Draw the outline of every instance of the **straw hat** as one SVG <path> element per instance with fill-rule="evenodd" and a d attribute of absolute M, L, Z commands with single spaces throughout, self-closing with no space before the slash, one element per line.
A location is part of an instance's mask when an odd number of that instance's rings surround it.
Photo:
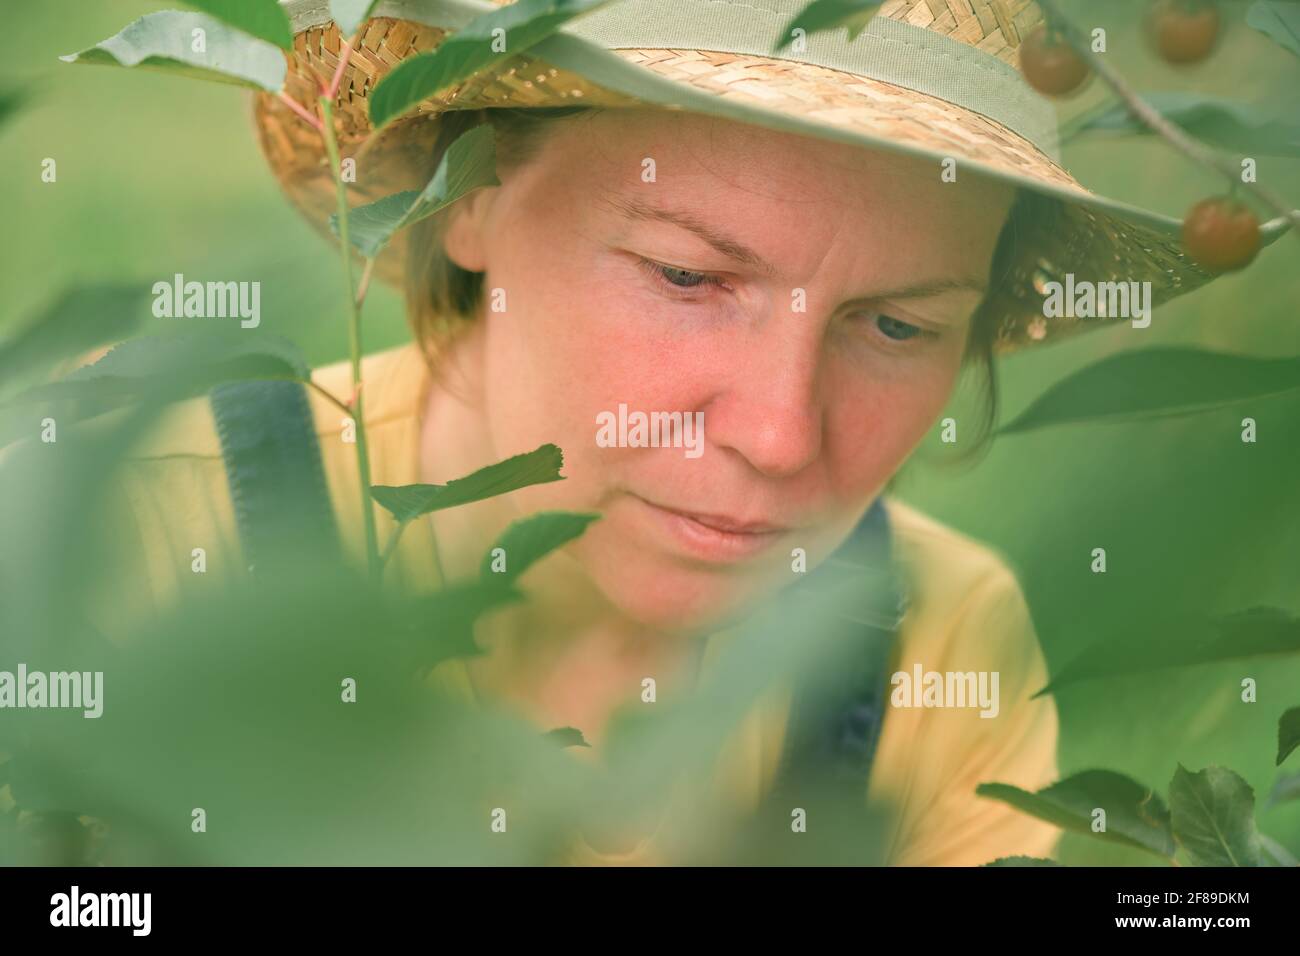
<path fill-rule="evenodd" d="M 618 0 L 568 22 L 560 32 L 440 94 L 385 129 L 367 149 L 349 200 L 358 205 L 427 183 L 443 112 L 497 107 L 650 106 L 698 111 L 787 131 L 909 153 L 935 162 L 956 159 L 958 175 L 986 175 L 1063 202 L 1042 204 L 1046 213 L 1030 217 L 1018 246 L 1023 252 L 991 294 L 1000 321 L 995 348 L 1002 353 L 1117 319 L 1043 319 L 1043 286 L 1068 274 L 1095 282 L 1150 281 L 1154 305 L 1196 288 L 1212 278 L 1181 250 L 1179 221 L 1091 194 L 1061 166 L 1054 107 L 1025 84 L 1017 68 L 1021 40 L 1043 20 L 1032 0 L 886 0 L 867 28 L 850 43 L 845 28 L 809 35 L 804 46 L 770 53 L 807 0 Z M 391 68 L 409 56 L 433 50 L 450 33 L 511 0 L 381 0 L 361 29 L 338 95 L 335 119 L 343 157 L 355 155 L 371 130 L 369 96 Z M 274 96 L 258 93 L 254 111 L 264 154 L 289 197 L 314 224 L 325 230 L 336 200 L 320 136 Z M 284 92 L 301 102 L 312 103 L 335 72 L 343 39 L 329 15 L 328 0 L 282 0 L 295 34 Z M 400 282 L 404 254 L 400 235 L 376 264 L 379 276 Z M 1283 219 L 1264 225 L 1266 244 L 1286 229 Z"/>

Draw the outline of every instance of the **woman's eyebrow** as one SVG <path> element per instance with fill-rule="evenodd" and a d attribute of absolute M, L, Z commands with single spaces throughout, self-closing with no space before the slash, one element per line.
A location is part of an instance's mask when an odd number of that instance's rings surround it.
<path fill-rule="evenodd" d="M 776 275 L 776 270 L 753 250 L 738 241 L 722 235 L 689 213 L 653 206 L 633 198 L 616 195 L 605 195 L 600 200 L 611 206 L 625 218 L 637 220 L 655 220 L 670 223 L 693 233 L 724 255 L 755 268 L 768 277 Z"/>
<path fill-rule="evenodd" d="M 721 234 L 688 212 L 654 206 L 631 197 L 607 194 L 599 198 L 625 218 L 635 220 L 652 220 L 666 222 L 690 231 L 724 255 L 755 268 L 768 277 L 776 275 L 776 269 L 754 251 L 742 243 Z M 943 279 L 920 282 L 874 294 L 870 299 L 902 300 L 931 297 L 952 291 L 986 291 L 986 281 L 972 277 L 961 277 L 954 279 Z"/>

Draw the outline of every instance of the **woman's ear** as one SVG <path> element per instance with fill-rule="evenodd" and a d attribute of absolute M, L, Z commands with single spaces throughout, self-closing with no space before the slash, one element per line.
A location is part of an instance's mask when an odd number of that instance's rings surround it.
<path fill-rule="evenodd" d="M 444 250 L 447 257 L 461 269 L 471 272 L 482 272 L 486 270 L 486 245 L 485 226 L 488 211 L 498 192 L 498 187 L 479 188 L 457 202 L 450 211 L 450 219 L 443 237 Z"/>

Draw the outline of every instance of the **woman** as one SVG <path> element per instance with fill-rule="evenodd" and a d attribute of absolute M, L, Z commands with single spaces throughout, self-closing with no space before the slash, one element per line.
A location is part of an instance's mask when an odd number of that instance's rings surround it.
<path fill-rule="evenodd" d="M 564 449 L 566 479 L 432 515 L 406 532 L 388 572 L 410 587 L 436 584 L 435 545 L 447 580 L 473 574 L 486 544 L 516 518 L 547 508 L 602 513 L 581 538 L 528 573 L 529 603 L 485 618 L 477 634 L 488 655 L 439 667 L 438 676 L 474 699 L 501 703 L 543 727 L 579 727 L 598 759 L 610 712 L 639 698 L 647 675 L 665 689 L 687 687 L 717 659 L 716 639 L 696 662 L 697 635 L 723 629 L 759 598 L 793 582 L 798 551 L 816 567 L 884 500 L 894 552 L 911 599 L 899 628 L 895 671 L 997 675 L 991 707 L 932 706 L 897 692 L 882 727 L 869 792 L 902 808 L 886 842 L 893 864 L 974 866 L 1005 855 L 1048 856 L 1057 831 L 973 792 L 985 780 L 1036 790 L 1055 780 L 1056 715 L 1051 698 L 1029 699 L 1048 677 L 1016 577 L 993 551 L 881 494 L 910 453 L 933 427 L 965 365 L 988 366 L 994 354 L 1078 328 L 1061 319 L 1048 329 L 1035 287 L 1067 270 L 1096 279 L 1153 280 L 1158 300 L 1206 279 L 1181 257 L 1171 223 L 1089 196 L 1055 162 L 1051 111 L 1023 86 L 1012 66 L 1021 37 L 1041 21 L 1032 3 L 972 0 L 970 6 L 891 0 L 858 41 L 822 33 L 774 57 L 773 41 L 803 3 L 614 4 L 445 97 L 393 128 L 373 151 L 359 154 L 354 204 L 423 183 L 454 134 L 482 121 L 496 127 L 499 186 L 480 189 L 410 232 L 378 266 L 406 287 L 415 341 L 365 359 L 362 389 L 374 484 L 442 483 L 550 441 Z M 181 405 L 129 470 L 126 487 L 153 603 L 185 589 L 191 547 L 207 541 L 209 566 L 236 566 L 237 540 L 219 439 L 205 401 Z M 363 26 L 338 98 L 346 154 L 365 138 L 368 94 L 396 61 L 434 47 L 469 15 L 455 5 L 430 3 Z M 330 202 L 316 133 L 269 95 L 257 104 L 263 146 L 287 191 L 321 225 Z M 719 779 L 727 798 L 752 807 L 773 784 L 789 703 L 778 694 L 748 718 L 727 752 Z M 329 489 L 353 555 L 363 548 L 354 452 L 337 408 L 315 394 L 312 407 Z M 607 447 L 598 423 L 621 410 L 703 416 L 699 447 Z M 304 4 L 290 4 L 298 36 L 287 90 L 305 103 L 341 57 L 339 32 Z M 577 845 L 574 861 L 666 859 L 650 838 L 610 855 Z M 347 365 L 317 369 L 316 384 L 340 397 L 351 394 Z M 179 521 L 160 501 L 191 502 Z M 958 422 L 962 444 L 981 430 Z M 633 72 L 661 83 L 628 86 Z"/>

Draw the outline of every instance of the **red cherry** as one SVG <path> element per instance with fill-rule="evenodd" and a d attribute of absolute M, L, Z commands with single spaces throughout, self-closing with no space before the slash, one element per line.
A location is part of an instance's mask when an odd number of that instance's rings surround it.
<path fill-rule="evenodd" d="M 1084 59 L 1060 37 L 1054 34 L 1049 34 L 1045 26 L 1041 26 L 1025 37 L 1019 49 L 1021 70 L 1029 84 L 1041 93 L 1053 96 L 1066 96 L 1078 89 L 1089 76 L 1090 71 Z"/>
<path fill-rule="evenodd" d="M 1220 16 L 1212 0 L 1153 0 L 1147 11 L 1146 26 L 1149 40 L 1160 57 L 1170 63 L 1183 64 L 1197 62 L 1207 57 L 1215 46 L 1220 27 Z"/>
<path fill-rule="evenodd" d="M 1183 224 L 1182 241 L 1187 254 L 1209 273 L 1216 274 L 1242 269 L 1254 260 L 1262 245 L 1258 219 L 1245 204 L 1228 197 L 1219 197 L 1201 201 L 1190 210 Z"/>

